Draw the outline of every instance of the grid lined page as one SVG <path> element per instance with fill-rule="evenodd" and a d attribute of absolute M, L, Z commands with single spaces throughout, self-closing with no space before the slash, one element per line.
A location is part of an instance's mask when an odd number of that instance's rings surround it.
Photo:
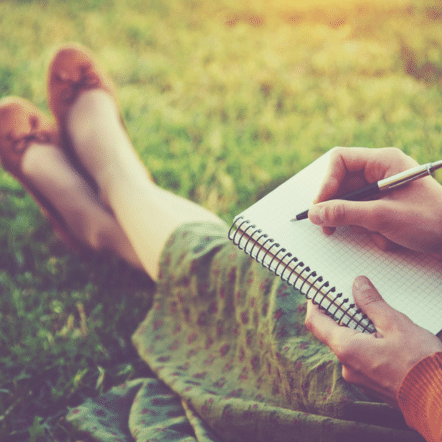
<path fill-rule="evenodd" d="M 328 166 L 331 150 L 309 166 L 287 181 L 239 215 L 248 220 L 320 275 L 346 297 L 352 299 L 352 283 L 357 275 L 367 275 L 384 298 L 390 305 L 409 316 L 416 323 L 434 333 L 438 333 L 442 328 L 442 263 L 428 256 L 406 250 L 386 252 L 379 250 L 366 235 L 355 235 L 349 228 L 340 228 L 331 236 L 325 235 L 319 227 L 314 225 L 307 220 L 290 221 L 300 212 L 310 207 L 318 191 Z"/>

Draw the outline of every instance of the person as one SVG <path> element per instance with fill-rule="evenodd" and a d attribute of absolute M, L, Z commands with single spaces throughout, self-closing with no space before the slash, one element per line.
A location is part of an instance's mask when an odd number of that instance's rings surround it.
<path fill-rule="evenodd" d="M 114 85 L 88 49 L 74 43 L 60 48 L 51 61 L 48 74 L 48 99 L 55 123 L 24 99 L 9 97 L 0 101 L 0 156 L 2 164 L 29 191 L 66 243 L 76 250 L 111 250 L 138 268 L 144 269 L 158 285 L 153 306 L 132 337 L 138 352 L 159 378 L 131 381 L 69 411 L 69 420 L 98 440 L 195 440 L 400 441 L 442 441 L 442 344 L 439 339 L 387 305 L 367 277 L 356 278 L 353 290 L 357 305 L 372 319 L 378 331 L 373 335 L 363 334 L 340 326 L 279 279 L 232 245 L 227 238 L 227 224 L 214 214 L 196 204 L 158 187 L 133 149 L 119 112 Z M 319 196 L 309 212 L 309 220 L 331 235 L 338 225 L 352 225 L 356 231 L 367 233 L 380 248 L 405 247 L 442 257 L 442 187 L 430 176 L 375 201 L 359 202 L 327 201 L 340 190 L 381 179 L 416 165 L 414 161 L 397 149 L 373 149 L 351 148 L 336 150 Z"/>

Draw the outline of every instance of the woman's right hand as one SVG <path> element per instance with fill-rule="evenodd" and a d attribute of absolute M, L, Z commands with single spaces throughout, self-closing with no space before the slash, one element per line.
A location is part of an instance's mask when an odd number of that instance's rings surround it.
<path fill-rule="evenodd" d="M 442 186 L 432 177 L 421 178 L 396 190 L 388 191 L 379 199 L 368 201 L 346 201 L 332 198 L 412 168 L 418 165 L 412 158 L 395 148 L 370 149 L 366 148 L 335 148 L 332 153 L 328 171 L 314 204 L 309 211 L 309 219 L 313 223 L 321 226 L 326 234 L 332 234 L 337 226 L 350 225 L 358 232 L 368 233 L 379 248 L 386 250 L 398 245 L 417 251 L 432 254 L 442 258 Z"/>

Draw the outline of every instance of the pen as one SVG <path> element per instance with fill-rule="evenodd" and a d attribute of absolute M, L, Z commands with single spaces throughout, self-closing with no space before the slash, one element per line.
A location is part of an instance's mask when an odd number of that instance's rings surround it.
<path fill-rule="evenodd" d="M 418 166 L 366 186 L 334 199 L 357 201 L 374 196 L 387 191 L 392 190 L 415 180 L 432 174 L 436 170 L 442 167 L 442 160 L 439 161 Z M 298 214 L 292 221 L 302 220 L 308 218 L 308 210 Z"/>

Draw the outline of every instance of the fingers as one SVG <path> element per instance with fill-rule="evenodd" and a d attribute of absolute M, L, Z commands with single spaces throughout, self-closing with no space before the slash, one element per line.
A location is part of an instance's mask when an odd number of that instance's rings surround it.
<path fill-rule="evenodd" d="M 373 204 L 369 204 L 366 202 L 360 202 L 337 200 L 333 200 L 327 202 L 316 204 L 309 209 L 308 215 L 309 219 L 313 224 L 329 227 L 334 227 L 350 225 L 361 226 L 370 230 L 375 214 L 373 210 Z"/>
<path fill-rule="evenodd" d="M 393 206 L 391 201 L 381 199 L 372 201 L 355 201 L 333 200 L 317 204 L 310 208 L 308 214 L 309 219 L 312 223 L 323 227 L 324 233 L 329 234 L 333 233 L 336 227 L 343 226 L 352 226 L 353 230 L 359 228 L 359 232 L 380 234 L 384 236 L 396 228 L 401 217 L 406 210 L 402 208 L 402 213 L 397 210 L 397 205 Z M 391 246 L 387 244 L 381 245 L 376 238 L 372 238 L 376 244 L 382 249 L 386 249 Z"/>
<path fill-rule="evenodd" d="M 385 389 L 379 387 L 378 383 L 374 382 L 370 377 L 366 375 L 365 371 L 370 372 L 370 366 L 375 358 L 379 342 L 374 336 L 357 332 L 346 327 L 341 327 L 309 301 L 307 309 L 307 314 L 305 323 L 308 330 L 312 332 L 321 342 L 329 347 L 334 353 L 342 365 L 342 374 L 345 381 L 352 383 L 369 390 L 371 395 L 375 392 L 379 393 L 388 400 L 396 395 L 384 395 Z M 394 400 L 390 403 L 394 406 Z"/>
<path fill-rule="evenodd" d="M 364 276 L 360 276 L 354 280 L 353 289 L 353 296 L 357 305 L 372 321 L 378 331 L 377 337 L 381 337 L 381 332 L 390 328 L 393 318 L 397 312 L 387 304 L 368 278 Z M 305 323 L 306 327 L 310 331 L 323 343 L 328 346 L 337 354 L 340 352 L 340 347 L 349 342 L 352 337 L 359 333 L 354 330 L 344 327 L 339 326 L 334 320 L 325 314 L 310 301 L 308 305 Z"/>
<path fill-rule="evenodd" d="M 394 317 L 398 312 L 387 304 L 368 278 L 364 276 L 358 276 L 353 283 L 353 297 L 358 307 L 370 318 L 378 332 L 384 331 L 389 328 L 394 322 Z"/>
<path fill-rule="evenodd" d="M 390 251 L 398 249 L 400 246 L 396 243 L 377 233 L 373 232 L 369 232 L 369 235 L 374 244 L 381 250 L 386 251 Z"/>
<path fill-rule="evenodd" d="M 397 406 L 396 396 L 406 374 L 419 360 L 440 350 L 441 346 L 439 339 L 426 330 L 416 326 L 409 319 L 386 304 L 382 297 L 367 277 L 361 276 L 354 280 L 353 291 L 354 298 L 357 304 L 372 320 L 377 330 L 376 335 L 357 332 L 338 325 L 309 301 L 305 323 L 307 328 L 322 342 L 332 350 L 342 365 L 342 374 L 345 381 L 359 386 L 393 406 Z"/>
<path fill-rule="evenodd" d="M 384 224 L 385 217 L 379 217 L 379 213 L 386 208 L 373 202 L 362 202 L 332 200 L 348 186 L 352 190 L 361 186 L 347 181 L 358 174 L 366 183 L 372 183 L 405 169 L 415 162 L 399 150 L 394 148 L 375 149 L 359 148 L 335 148 L 331 153 L 329 166 L 320 190 L 314 201 L 314 205 L 309 210 L 309 218 L 312 223 L 323 226 L 324 233 L 333 234 L 335 226 L 352 225 L 361 226 L 371 231 L 381 232 L 379 226 Z"/>
<path fill-rule="evenodd" d="M 344 327 L 339 326 L 333 319 L 328 316 L 310 301 L 307 303 L 307 310 L 305 322 L 306 328 L 312 333 L 324 344 L 331 348 L 337 355 L 339 352 L 340 343 L 347 342 L 353 336 L 358 333 L 354 330 Z"/>
<path fill-rule="evenodd" d="M 415 166 L 417 163 L 411 158 L 398 149 L 394 148 L 373 149 L 365 148 L 343 148 L 339 147 L 332 150 L 330 158 L 330 163 L 319 192 L 314 201 L 314 204 L 328 200 L 334 197 L 343 182 L 345 177 L 356 172 L 362 172 L 367 182 L 372 183 L 378 181 L 394 174 Z"/>
<path fill-rule="evenodd" d="M 316 204 L 333 198 L 337 193 L 344 180 L 352 174 L 359 172 L 364 176 L 367 183 L 373 183 L 417 165 L 416 161 L 406 155 L 400 150 L 393 147 L 389 147 L 381 149 L 371 149 L 360 147 L 345 148 L 341 147 L 337 147 L 332 150 L 328 169 L 323 181 L 319 193 L 312 203 Z M 353 188 L 353 190 L 360 187 L 362 186 L 358 186 Z"/>
<path fill-rule="evenodd" d="M 374 150 L 363 148 L 334 148 L 331 154 L 329 166 L 325 177 L 321 186 L 321 190 L 315 199 L 314 203 L 322 202 L 330 199 L 334 197 L 348 172 L 365 171 L 367 165 L 372 159 Z"/>

